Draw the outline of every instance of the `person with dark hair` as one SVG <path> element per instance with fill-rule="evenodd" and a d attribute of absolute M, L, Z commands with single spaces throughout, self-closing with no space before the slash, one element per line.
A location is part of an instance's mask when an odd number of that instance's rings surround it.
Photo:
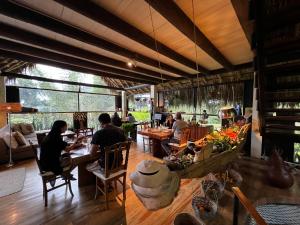
<path fill-rule="evenodd" d="M 63 158 L 61 154 L 63 150 L 67 152 L 76 148 L 77 147 L 81 146 L 80 141 L 82 137 L 78 138 L 72 146 L 68 146 L 67 142 L 63 141 L 61 134 L 67 130 L 67 123 L 62 120 L 58 120 L 53 123 L 51 130 L 41 143 L 40 162 L 43 171 L 50 171 L 57 175 L 62 174 L 64 167 L 71 167 L 70 160 L 68 164 Z M 75 178 L 72 179 L 75 180 Z"/>
<path fill-rule="evenodd" d="M 174 121 L 176 120 L 173 119 L 173 115 L 171 114 L 169 114 L 166 120 L 166 126 L 170 129 L 172 129 Z"/>
<path fill-rule="evenodd" d="M 130 112 L 128 115 L 128 121 L 129 123 L 133 123 L 136 122 L 135 118 Z"/>
<path fill-rule="evenodd" d="M 108 113 L 101 113 L 98 119 L 100 123 L 101 129 L 96 132 L 93 136 L 91 143 L 92 145 L 91 152 L 90 152 L 92 156 L 95 156 L 100 150 L 100 154 L 98 162 L 101 168 L 105 168 L 105 147 L 110 146 L 119 142 L 123 142 L 126 141 L 126 137 L 123 130 L 122 129 L 111 124 L 111 119 Z M 111 154 L 109 158 L 109 166 L 110 168 L 112 164 L 114 159 L 114 154 Z M 118 156 L 121 158 L 119 160 L 121 163 L 122 159 L 122 153 Z"/>
<path fill-rule="evenodd" d="M 119 127 L 121 127 L 122 123 L 121 119 L 118 114 L 119 113 L 115 112 L 111 119 L 113 125 Z"/>

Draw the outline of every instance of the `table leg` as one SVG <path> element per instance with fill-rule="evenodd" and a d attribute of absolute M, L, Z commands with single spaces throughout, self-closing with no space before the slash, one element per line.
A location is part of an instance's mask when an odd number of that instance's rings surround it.
<path fill-rule="evenodd" d="M 91 162 L 86 162 L 84 163 L 80 163 L 78 166 L 78 186 L 81 187 L 91 185 L 95 185 L 95 179 L 96 179 L 94 174 L 86 170 L 86 165 L 90 163 Z"/>
<path fill-rule="evenodd" d="M 162 150 L 161 144 L 161 140 L 155 139 L 153 139 L 153 156 L 159 158 L 163 158 L 164 156 L 168 156 L 167 155 L 163 149 Z"/>

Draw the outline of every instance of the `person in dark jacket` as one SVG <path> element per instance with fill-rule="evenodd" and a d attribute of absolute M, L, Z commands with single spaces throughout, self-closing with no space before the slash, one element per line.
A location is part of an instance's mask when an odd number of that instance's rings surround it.
<path fill-rule="evenodd" d="M 122 123 L 121 118 L 119 116 L 117 112 L 115 112 L 111 119 L 111 121 L 114 126 L 121 127 Z"/>
<path fill-rule="evenodd" d="M 80 142 L 79 144 L 81 138 L 77 139 L 73 145 L 69 146 L 68 146 L 67 142 L 63 141 L 61 134 L 65 132 L 67 129 L 67 125 L 66 121 L 58 120 L 54 122 L 50 132 L 49 133 L 44 139 L 41 144 L 40 161 L 41 166 L 43 171 L 50 171 L 57 175 L 62 174 L 64 165 L 63 164 L 61 160 L 62 159 L 61 154 L 63 150 L 67 152 L 81 145 Z"/>
<path fill-rule="evenodd" d="M 126 137 L 123 130 L 120 128 L 112 125 L 110 116 L 106 113 L 101 113 L 98 119 L 100 123 L 101 127 L 101 129 L 96 132 L 93 136 L 92 141 L 91 140 L 92 147 L 90 152 L 92 156 L 95 156 L 100 150 L 100 154 L 98 162 L 101 168 L 105 168 L 105 147 L 110 146 L 119 142 L 123 142 L 126 141 Z M 109 166 L 110 168 L 114 160 L 114 154 L 110 154 L 109 159 Z M 118 155 L 120 163 L 122 160 L 122 155 L 123 154 Z"/>

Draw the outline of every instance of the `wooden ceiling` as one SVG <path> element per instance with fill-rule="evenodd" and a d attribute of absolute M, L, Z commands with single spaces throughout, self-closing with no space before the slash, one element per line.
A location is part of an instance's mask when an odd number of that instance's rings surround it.
<path fill-rule="evenodd" d="M 182 78 L 195 79 L 198 69 L 200 76 L 207 76 L 220 71 L 234 71 L 238 66 L 252 62 L 253 56 L 250 46 L 247 32 L 251 32 L 251 26 L 244 27 L 247 0 L 238 1 L 234 0 L 140 0 L 42 0 L 2 0 L 0 6 L 0 56 L 33 63 L 40 63 L 93 74 L 113 79 L 126 80 L 128 85 L 131 82 L 145 84 L 158 84 L 162 82 L 181 80 Z M 125 64 L 131 60 L 135 66 L 131 69 Z"/>

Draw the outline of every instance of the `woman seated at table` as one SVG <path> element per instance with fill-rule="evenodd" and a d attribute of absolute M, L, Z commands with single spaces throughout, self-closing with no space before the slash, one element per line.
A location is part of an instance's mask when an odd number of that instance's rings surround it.
<path fill-rule="evenodd" d="M 114 126 L 121 127 L 122 123 L 122 121 L 120 117 L 117 112 L 115 112 L 111 119 L 112 123 Z"/>
<path fill-rule="evenodd" d="M 176 120 L 173 119 L 173 115 L 171 114 L 169 114 L 166 120 L 166 126 L 170 129 L 172 129 L 174 121 Z"/>
<path fill-rule="evenodd" d="M 71 160 L 68 154 L 61 155 L 63 150 L 67 152 L 81 146 L 81 139 L 84 137 L 79 137 L 73 145 L 68 146 L 67 142 L 63 141 L 61 134 L 67 130 L 67 122 L 60 120 L 54 122 L 50 132 L 44 139 L 41 144 L 40 161 L 41 166 L 43 171 L 50 171 L 57 175 L 62 174 L 64 167 L 68 167 L 72 170 Z M 77 180 L 70 176 L 69 180 Z M 55 184 L 50 184 L 53 185 Z"/>

